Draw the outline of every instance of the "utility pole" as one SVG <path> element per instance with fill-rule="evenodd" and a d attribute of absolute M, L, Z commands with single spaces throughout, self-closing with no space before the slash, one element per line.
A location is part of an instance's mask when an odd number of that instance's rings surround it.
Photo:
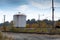
<path fill-rule="evenodd" d="M 53 22 L 52 26 L 54 27 L 54 0 L 52 0 L 52 22 Z"/>
<path fill-rule="evenodd" d="M 55 33 L 55 26 L 54 15 L 54 0 L 52 0 L 52 30 L 50 30 L 54 32 L 52 33 Z"/>
<path fill-rule="evenodd" d="M 4 17 L 4 22 L 3 27 L 4 31 L 6 31 L 5 22 L 5 14 Z"/>
<path fill-rule="evenodd" d="M 40 24 L 40 13 L 38 16 L 38 24 L 41 29 Z"/>

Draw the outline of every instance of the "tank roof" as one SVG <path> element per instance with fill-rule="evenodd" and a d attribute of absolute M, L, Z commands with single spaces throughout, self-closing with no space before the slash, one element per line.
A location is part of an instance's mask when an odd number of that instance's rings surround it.
<path fill-rule="evenodd" d="M 25 16 L 27 15 L 20 13 L 22 12 L 18 12 L 18 14 L 13 15 L 16 16 Z"/>
<path fill-rule="evenodd" d="M 16 14 L 13 16 L 25 16 L 27 15 L 21 14 Z"/>

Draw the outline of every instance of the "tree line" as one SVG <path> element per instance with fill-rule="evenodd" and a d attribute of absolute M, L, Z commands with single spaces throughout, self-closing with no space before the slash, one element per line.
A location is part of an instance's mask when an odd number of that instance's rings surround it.
<path fill-rule="evenodd" d="M 52 23 L 54 23 L 50 20 L 46 19 L 42 20 L 38 20 L 32 19 L 30 20 L 29 18 L 26 22 L 26 27 L 32 28 L 35 27 L 48 27 L 52 26 Z M 5 24 L 5 26 L 12 26 L 13 25 L 13 21 L 10 22 L 6 21 Z M 60 26 L 60 20 L 56 20 L 58 21 L 54 21 L 55 26 Z M 4 23 L 0 23 L 0 27 L 2 27 Z"/>
<path fill-rule="evenodd" d="M 55 26 L 56 30 L 55 31 L 52 25 L 53 22 L 50 20 L 47 19 L 41 20 L 30 19 L 32 20 L 28 19 L 26 22 L 26 27 L 22 28 L 18 28 L 14 27 L 14 25 L 13 21 L 9 22 L 7 21 L 4 23 L 0 23 L 0 30 L 5 31 L 20 32 L 35 32 L 40 33 L 44 33 L 51 32 L 49 33 L 55 32 L 59 33 L 58 32 L 60 33 L 60 20 L 56 21 L 54 21 Z M 5 25 L 4 26 L 4 24 L 5 24 Z"/>

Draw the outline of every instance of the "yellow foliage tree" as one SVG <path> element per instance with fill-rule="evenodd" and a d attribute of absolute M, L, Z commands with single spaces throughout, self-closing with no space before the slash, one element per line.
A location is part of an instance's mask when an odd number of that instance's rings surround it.
<path fill-rule="evenodd" d="M 30 28 L 38 28 L 38 24 L 36 23 L 32 24 L 32 27 Z"/>
<path fill-rule="evenodd" d="M 56 23 L 56 26 L 60 26 L 60 22 L 58 20 Z"/>
<path fill-rule="evenodd" d="M 47 25 L 43 20 L 41 23 L 40 21 L 40 25 L 42 28 L 46 28 L 47 26 Z"/>

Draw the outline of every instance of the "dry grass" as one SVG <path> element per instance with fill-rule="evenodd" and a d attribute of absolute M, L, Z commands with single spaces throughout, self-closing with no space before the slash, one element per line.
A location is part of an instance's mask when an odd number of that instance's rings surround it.
<path fill-rule="evenodd" d="M 11 37 L 4 36 L 2 32 L 0 32 L 0 40 L 13 40 L 13 38 Z"/>

